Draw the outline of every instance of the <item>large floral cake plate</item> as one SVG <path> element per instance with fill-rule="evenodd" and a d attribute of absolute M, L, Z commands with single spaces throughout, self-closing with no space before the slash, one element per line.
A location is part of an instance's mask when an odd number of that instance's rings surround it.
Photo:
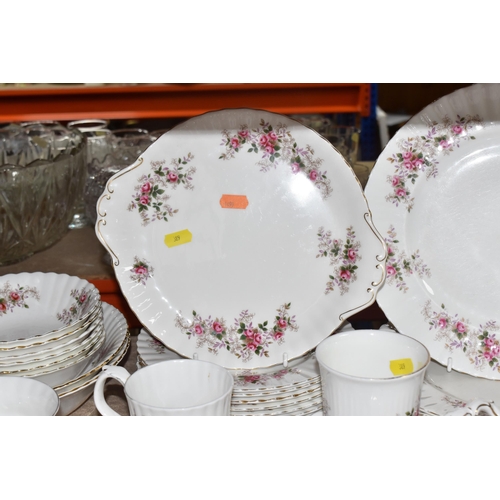
<path fill-rule="evenodd" d="M 398 331 L 415 338 L 426 345 L 433 359 L 449 369 L 489 379 L 500 379 L 500 309 L 500 240 L 499 236 L 500 190 L 500 84 L 477 84 L 459 90 L 431 104 L 398 131 L 377 160 L 365 190 L 376 227 L 383 235 L 388 248 L 387 278 L 377 297 L 377 302 Z"/>
<path fill-rule="evenodd" d="M 182 356 L 210 361 L 232 369 L 269 368 L 304 355 L 330 334 L 348 317 L 373 303 L 384 276 L 385 244 L 371 223 L 371 215 L 361 187 L 353 171 L 341 155 L 328 141 L 312 130 L 285 116 L 259 110 L 234 109 L 212 112 L 192 118 L 168 131 L 147 149 L 134 164 L 114 175 L 97 203 L 96 233 L 112 257 L 116 276 L 125 297 L 138 318 L 153 336 Z"/>

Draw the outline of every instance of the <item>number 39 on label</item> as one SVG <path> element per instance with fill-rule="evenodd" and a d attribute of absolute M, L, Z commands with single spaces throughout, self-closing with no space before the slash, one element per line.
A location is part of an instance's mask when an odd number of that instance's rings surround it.
<path fill-rule="evenodd" d="M 192 236 L 191 232 L 187 229 L 173 233 L 167 234 L 164 239 L 166 246 L 170 248 L 176 246 L 191 242 Z"/>

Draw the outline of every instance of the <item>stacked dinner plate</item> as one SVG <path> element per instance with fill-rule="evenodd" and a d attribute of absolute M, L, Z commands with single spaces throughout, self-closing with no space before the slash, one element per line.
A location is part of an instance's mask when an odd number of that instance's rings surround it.
<path fill-rule="evenodd" d="M 80 376 L 84 371 L 87 361 L 92 359 L 101 348 L 105 340 L 105 330 L 103 322 L 103 310 L 99 292 L 93 285 L 81 278 L 62 274 L 37 272 L 31 273 L 10 274 L 0 277 L 0 375 L 23 376 L 37 379 L 53 387 L 63 384 Z"/>
<path fill-rule="evenodd" d="M 311 415 L 322 411 L 322 397 L 321 382 L 318 365 L 313 353 L 312 354 L 305 357 L 302 362 L 291 368 L 282 368 L 275 372 L 260 374 L 251 371 L 235 373 L 235 385 L 233 391 L 231 410 L 233 416 L 258 416 L 262 415 L 277 416 L 300 416 Z"/>
<path fill-rule="evenodd" d="M 281 367 L 273 372 L 264 373 L 248 370 L 231 370 L 235 380 L 231 409 L 231 414 L 235 416 L 270 415 L 280 416 L 295 415 L 311 415 L 322 411 L 322 394 L 319 367 L 313 354 L 309 354 L 291 367 Z M 137 348 L 138 354 L 137 367 L 141 368 L 162 361 L 181 358 L 180 356 L 167 348 L 150 334 L 146 329 L 142 329 L 138 337 Z"/>

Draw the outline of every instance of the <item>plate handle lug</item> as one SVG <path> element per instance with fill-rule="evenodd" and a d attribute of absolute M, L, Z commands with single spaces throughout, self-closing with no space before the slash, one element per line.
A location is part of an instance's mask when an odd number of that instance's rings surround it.
<path fill-rule="evenodd" d="M 450 356 L 447 361 L 447 371 L 448 373 L 452 371 L 452 368 L 453 360 Z"/>
<path fill-rule="evenodd" d="M 288 356 L 286 352 L 284 353 L 283 354 L 283 364 L 284 368 L 287 368 L 288 364 Z"/>

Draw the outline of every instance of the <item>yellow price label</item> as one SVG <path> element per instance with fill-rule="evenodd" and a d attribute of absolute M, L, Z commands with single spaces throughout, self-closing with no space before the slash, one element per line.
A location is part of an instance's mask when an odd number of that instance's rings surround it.
<path fill-rule="evenodd" d="M 413 373 L 413 364 L 412 359 L 408 358 L 403 359 L 393 360 L 390 361 L 390 368 L 391 372 L 395 375 L 404 375 L 408 374 Z"/>
<path fill-rule="evenodd" d="M 187 229 L 173 233 L 167 234 L 164 239 L 166 246 L 170 248 L 176 246 L 191 242 L 192 236 L 191 232 Z"/>

